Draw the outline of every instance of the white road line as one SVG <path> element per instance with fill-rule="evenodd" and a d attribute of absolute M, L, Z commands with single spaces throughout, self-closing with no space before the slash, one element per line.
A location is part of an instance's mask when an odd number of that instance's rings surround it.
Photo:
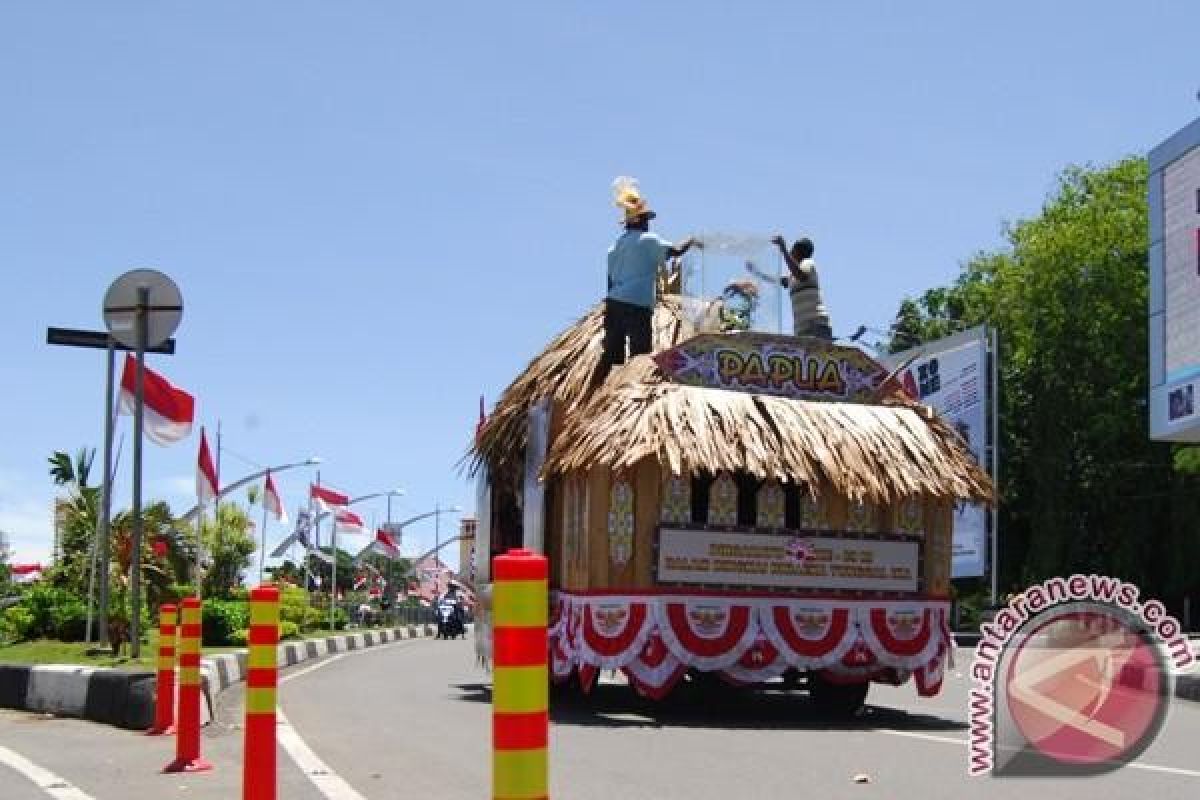
<path fill-rule="evenodd" d="M 4 764 L 28 779 L 49 795 L 57 800 L 93 800 L 95 799 L 57 775 L 35 764 L 19 754 L 0 745 L 0 764 Z"/>
<path fill-rule="evenodd" d="M 309 778 L 320 792 L 330 800 L 367 800 L 359 793 L 325 764 L 306 744 L 291 725 L 282 711 L 277 709 L 277 740 L 293 761 Z"/>
<path fill-rule="evenodd" d="M 878 728 L 876 732 L 890 735 L 936 742 L 952 744 L 964 747 L 968 744 L 967 740 L 950 737 L 945 737 L 915 732 Z M 1200 778 L 1200 771 L 1149 764 L 1141 762 L 1133 762 L 1125 765 L 1125 766 L 1133 769 L 1179 775 L 1187 777 Z"/>
<path fill-rule="evenodd" d="M 277 740 L 291 759 L 328 800 L 367 800 L 360 794 L 318 757 L 291 725 L 281 708 L 277 706 Z M 398 640 L 387 644 L 333 655 L 313 665 L 281 677 L 278 683 L 282 684 L 334 663 L 347 655 L 374 652 L 387 649 L 410 640 Z M 91 800 L 82 797 L 77 800 Z"/>
<path fill-rule="evenodd" d="M 316 670 L 324 667 L 344 657 L 347 653 L 336 654 L 323 660 L 318 663 L 295 672 L 290 673 L 279 679 L 279 683 L 282 684 Z"/>

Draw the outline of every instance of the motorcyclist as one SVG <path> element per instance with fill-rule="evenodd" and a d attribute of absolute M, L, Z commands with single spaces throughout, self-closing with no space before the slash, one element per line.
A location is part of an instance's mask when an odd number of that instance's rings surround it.
<path fill-rule="evenodd" d="M 451 608 L 446 632 L 446 636 L 455 636 L 465 632 L 464 617 L 464 609 L 462 601 L 457 592 L 457 588 L 454 584 L 450 584 L 438 602 L 439 609 L 447 606 Z"/>

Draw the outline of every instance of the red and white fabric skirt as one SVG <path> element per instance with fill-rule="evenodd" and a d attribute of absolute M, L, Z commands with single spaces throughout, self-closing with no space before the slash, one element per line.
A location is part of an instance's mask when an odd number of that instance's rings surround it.
<path fill-rule="evenodd" d="M 560 682 L 576 671 L 588 689 L 601 669 L 622 670 L 636 690 L 655 699 L 665 696 L 690 668 L 716 673 L 736 685 L 758 683 L 778 677 L 788 668 L 820 672 L 833 681 L 878 680 L 902 684 L 911 674 L 922 697 L 939 692 L 945 667 L 952 662 L 953 640 L 948 624 L 949 602 L 929 600 L 851 600 L 657 594 L 586 594 L 557 592 L 552 595 L 549 637 L 551 673 Z"/>

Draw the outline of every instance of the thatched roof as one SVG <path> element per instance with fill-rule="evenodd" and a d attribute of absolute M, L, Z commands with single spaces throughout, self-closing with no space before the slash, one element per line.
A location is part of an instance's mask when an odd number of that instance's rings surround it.
<path fill-rule="evenodd" d="M 620 471 L 650 456 L 678 475 L 735 470 L 812 486 L 827 484 L 848 497 L 884 502 L 916 494 L 985 502 L 992 500 L 989 477 L 974 462 L 955 430 L 925 408 L 891 394 L 884 405 L 810 401 L 669 383 L 649 356 L 640 356 L 612 372 L 601 385 L 596 374 L 601 355 L 603 304 L 554 339 L 504 392 L 482 430 L 473 453 L 475 465 L 486 462 L 492 479 L 517 487 L 523 470 L 529 407 L 543 397 L 551 397 L 562 428 L 552 441 L 545 471 L 548 476 L 600 464 Z M 677 301 L 669 297 L 659 304 L 654 317 L 654 351 L 665 350 L 691 337 L 694 332 Z"/>
<path fill-rule="evenodd" d="M 587 399 L 598 381 L 597 373 L 602 352 L 604 303 L 600 303 L 574 324 L 552 340 L 544 352 L 534 358 L 513 383 L 504 391 L 482 429 L 472 452 L 472 470 L 485 462 L 493 479 L 513 479 L 522 474 L 528 433 L 528 410 L 539 398 L 552 397 L 557 413 L 572 416 Z M 694 331 L 675 298 L 668 297 L 659 302 L 653 321 L 653 342 L 655 351 L 669 348 L 690 337 Z"/>
<path fill-rule="evenodd" d="M 601 465 L 620 471 L 650 456 L 678 475 L 742 470 L 760 479 L 773 478 L 811 486 L 828 485 L 846 497 L 889 503 L 915 494 L 989 503 L 992 495 L 989 477 L 976 465 L 955 430 L 926 409 L 913 405 L 872 405 L 844 402 L 819 402 L 667 383 L 650 357 L 641 355 L 619 369 L 579 412 L 569 416 L 547 459 L 547 475 Z"/>

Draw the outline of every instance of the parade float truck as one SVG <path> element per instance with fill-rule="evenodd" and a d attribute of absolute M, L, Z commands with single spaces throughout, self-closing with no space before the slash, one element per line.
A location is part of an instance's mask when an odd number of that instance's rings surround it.
<path fill-rule="evenodd" d="M 479 655 L 488 659 L 487 569 L 491 557 L 515 546 L 543 552 L 550 562 L 550 670 L 554 680 L 588 692 L 601 672 L 622 672 L 634 691 L 661 700 L 682 680 L 722 680 L 731 684 L 804 686 L 823 709 L 842 714 L 861 708 L 871 681 L 899 685 L 912 679 L 920 696 L 936 695 L 954 648 L 949 623 L 952 520 L 957 503 L 991 503 L 992 486 L 952 426 L 912 399 L 864 350 L 820 339 L 759 332 L 722 314 L 696 313 L 696 298 L 662 293 L 654 315 L 654 348 L 601 375 L 602 304 L 552 341 L 507 389 L 477 434 L 472 460 L 480 483 L 479 535 L 474 575 L 486 602 L 477 630 Z"/>

